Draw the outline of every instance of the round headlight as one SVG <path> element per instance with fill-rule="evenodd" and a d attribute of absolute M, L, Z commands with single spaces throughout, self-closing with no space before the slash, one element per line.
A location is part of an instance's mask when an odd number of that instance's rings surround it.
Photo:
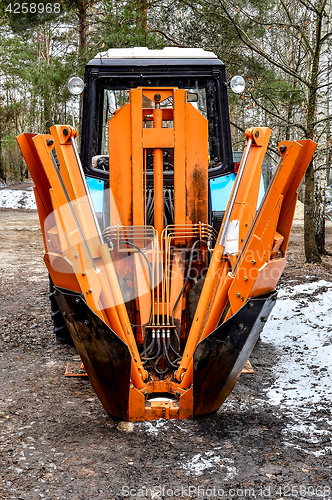
<path fill-rule="evenodd" d="M 84 84 L 83 80 L 79 77 L 72 77 L 68 80 L 68 84 L 67 84 L 69 92 L 74 95 L 78 95 L 82 93 L 84 89 Z"/>
<path fill-rule="evenodd" d="M 243 77 L 238 75 L 236 75 L 230 80 L 230 84 L 229 84 L 232 91 L 237 94 L 241 94 L 245 89 L 245 81 Z"/>

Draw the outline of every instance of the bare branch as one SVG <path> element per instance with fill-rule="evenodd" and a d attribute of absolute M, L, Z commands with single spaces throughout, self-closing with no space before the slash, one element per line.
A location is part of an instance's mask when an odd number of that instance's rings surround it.
<path fill-rule="evenodd" d="M 175 45 L 173 46 L 179 47 L 186 48 L 189 46 L 187 45 L 179 44 L 178 42 L 161 30 L 159 29 L 149 29 L 150 32 L 153 32 L 161 34 L 164 37 L 169 41 L 173 43 Z"/>
<path fill-rule="evenodd" d="M 293 26 L 300 32 L 302 39 L 303 39 L 308 50 L 310 51 L 311 55 L 313 55 L 313 52 L 310 41 L 307 38 L 303 30 L 296 24 L 292 18 L 290 13 L 284 1 L 282 0 L 280 0 L 281 3 L 285 11 L 288 18 L 292 25 Z"/>
<path fill-rule="evenodd" d="M 280 120 L 286 124 L 287 126 L 294 127 L 301 129 L 305 134 L 307 134 L 307 130 L 302 124 L 298 123 L 294 123 L 290 122 L 281 116 L 267 108 L 261 103 L 259 102 L 251 95 L 252 100 L 254 101 L 257 106 L 258 106 L 266 112 L 277 119 Z"/>
<path fill-rule="evenodd" d="M 258 46 L 255 42 L 251 40 L 245 31 L 235 22 L 233 18 L 228 11 L 224 4 L 224 0 L 220 0 L 220 5 L 223 10 L 234 27 L 238 35 L 241 40 L 245 45 L 268 61 L 272 64 L 280 69 L 286 73 L 294 77 L 308 87 L 310 86 L 310 83 L 297 72 L 290 68 L 286 65 L 278 62 L 265 51 Z"/>
<path fill-rule="evenodd" d="M 315 7 L 310 1 L 306 2 L 305 0 L 298 0 L 303 6 L 309 10 L 310 10 L 315 13 L 317 13 L 317 9 Z"/>

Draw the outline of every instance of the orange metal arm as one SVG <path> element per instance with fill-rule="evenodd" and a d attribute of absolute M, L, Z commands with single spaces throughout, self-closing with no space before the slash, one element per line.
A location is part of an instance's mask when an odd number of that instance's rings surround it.
<path fill-rule="evenodd" d="M 259 293 L 263 293 L 274 288 L 279 279 L 285 265 L 285 261 L 278 266 L 277 259 L 273 259 L 269 264 L 276 231 L 288 242 L 291 228 L 291 220 L 288 214 L 289 208 L 287 204 L 289 200 L 294 198 L 294 189 L 299 187 L 300 181 L 312 157 L 316 144 L 308 140 L 299 142 L 294 141 L 284 142 L 278 147 L 281 153 L 281 162 L 278 168 L 250 230 L 248 237 L 240 254 L 234 270 L 236 277 L 233 282 L 229 292 L 230 309 L 227 317 L 235 313 L 249 297 L 255 295 L 254 287 L 260 273 L 264 270 L 266 284 L 265 289 L 259 286 Z M 273 274 L 269 280 L 265 268 L 268 263 L 271 270 L 274 269 Z M 280 260 L 284 258 L 286 248 L 282 242 Z"/>
<path fill-rule="evenodd" d="M 311 141 L 302 141 L 298 143 L 294 141 L 282 143 L 279 147 L 282 157 L 281 162 L 251 226 L 246 239 L 234 265 L 233 271 L 234 275 L 229 274 L 228 287 L 226 282 L 223 289 L 224 306 L 229 299 L 229 308 L 224 318 L 224 322 L 238 311 L 250 296 L 261 294 L 274 289 L 287 263 L 283 257 L 270 260 L 271 253 L 277 227 L 282 247 L 284 239 L 288 243 L 293 215 L 294 201 L 296 201 L 296 192 L 317 145 Z M 180 385 L 183 389 L 191 386 L 193 374 L 193 362 L 190 358 L 187 370 Z M 207 325 L 213 321 L 210 319 L 199 340 L 203 340 L 210 332 Z"/>
<path fill-rule="evenodd" d="M 238 249 L 240 249 L 254 216 L 256 208 L 261 174 L 261 167 L 271 132 L 268 128 L 249 129 L 246 133 L 247 145 L 238 174 L 237 181 L 234 186 L 219 235 L 218 242 L 215 246 L 211 261 L 198 304 L 183 356 L 179 368 L 175 373 L 175 378 L 180 381 L 183 374 L 188 367 L 204 329 L 208 334 L 216 327 L 226 303 L 228 290 L 233 279 L 228 274 L 230 267 L 229 259 L 224 257 L 224 248 L 227 235 L 228 223 L 237 220 L 239 225 L 239 236 Z"/>

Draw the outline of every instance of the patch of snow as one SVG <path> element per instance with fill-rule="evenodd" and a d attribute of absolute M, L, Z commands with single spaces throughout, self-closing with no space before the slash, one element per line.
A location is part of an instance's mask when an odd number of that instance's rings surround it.
<path fill-rule="evenodd" d="M 309 423 L 292 424 L 287 426 L 282 432 L 283 435 L 295 437 L 304 441 L 308 443 L 316 444 L 320 442 L 322 436 L 331 436 L 331 431 L 324 429 L 318 429 L 314 423 Z"/>
<path fill-rule="evenodd" d="M 190 431 L 190 427 L 188 425 L 188 421 L 184 421 L 184 423 L 182 420 L 176 421 L 178 420 L 173 420 L 173 424 L 175 428 L 181 431 L 186 433 Z"/>
<path fill-rule="evenodd" d="M 275 368 L 277 378 L 273 386 L 269 389 L 268 394 L 272 404 L 282 407 L 303 407 L 303 403 L 310 404 L 331 400 L 332 394 L 332 365 L 330 361 L 332 357 L 332 283 L 324 280 L 318 282 L 296 285 L 291 290 L 287 287 L 279 291 L 277 303 L 261 336 L 262 340 L 270 344 L 274 344 L 277 349 L 283 349 L 283 354 Z M 323 286 L 327 291 L 319 291 Z"/>
<path fill-rule="evenodd" d="M 324 456 L 332 453 L 332 447 L 330 446 L 326 446 L 328 447 L 323 448 L 320 450 L 312 452 L 313 455 L 317 457 Z"/>
<path fill-rule="evenodd" d="M 221 471 L 223 480 L 227 480 L 231 479 L 237 475 L 236 468 L 232 465 L 227 465 L 235 462 L 228 458 L 222 458 L 214 453 L 214 451 L 208 451 L 203 453 L 199 453 L 195 455 L 189 460 L 182 465 L 183 469 L 187 471 L 187 475 L 192 474 L 198 476 L 203 474 L 203 472 L 207 472 L 212 473 L 212 472 Z"/>
<path fill-rule="evenodd" d="M 276 378 L 273 384 L 266 392 L 271 404 L 279 407 L 290 420 L 283 432 L 285 437 L 295 436 L 306 444 L 315 444 L 320 441 L 319 437 L 323 435 L 332 441 L 332 432 L 320 428 L 320 422 L 329 422 L 331 418 L 332 382 L 332 282 L 321 280 L 316 282 L 301 284 L 293 287 L 285 286 L 280 289 L 276 305 L 261 336 L 262 341 L 274 345 L 278 353 L 274 370 Z M 328 446 L 321 450 L 311 450 L 309 446 L 307 453 L 317 456 L 326 453 Z M 322 413 L 317 419 L 317 411 Z"/>
<path fill-rule="evenodd" d="M 0 207 L 5 208 L 17 209 L 21 208 L 28 209 L 35 209 L 37 208 L 34 194 L 31 187 L 26 190 L 15 190 L 6 188 L 0 190 Z"/>
<path fill-rule="evenodd" d="M 148 421 L 136 423 L 139 430 L 153 435 L 158 435 L 160 431 L 163 428 L 168 426 L 169 425 L 169 421 L 168 420 L 160 419 L 161 420 L 152 421 Z"/>

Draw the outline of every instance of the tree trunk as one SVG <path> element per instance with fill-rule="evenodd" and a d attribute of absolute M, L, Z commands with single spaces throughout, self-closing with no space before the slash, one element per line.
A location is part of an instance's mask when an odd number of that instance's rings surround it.
<path fill-rule="evenodd" d="M 6 181 L 6 172 L 5 163 L 3 162 L 2 155 L 2 110 L 1 93 L 0 96 L 0 179 Z"/>
<path fill-rule="evenodd" d="M 304 214 L 304 238 L 306 263 L 321 263 L 321 257 L 317 247 L 315 235 L 315 183 L 313 161 L 311 161 L 305 176 L 305 191 Z M 316 116 L 317 102 L 317 93 L 320 55 L 322 46 L 321 45 L 322 21 L 323 13 L 321 12 L 317 17 L 315 39 L 314 54 L 312 62 L 308 100 L 307 119 L 307 139 L 314 140 L 314 133 Z"/>
<path fill-rule="evenodd" d="M 78 2 L 78 14 L 79 36 L 79 41 L 78 54 L 80 61 L 84 60 L 87 48 L 87 38 L 88 34 L 87 17 L 88 2 L 85 0 L 83 0 Z M 80 132 L 82 120 L 83 100 L 83 92 L 79 97 L 79 124 L 77 128 Z M 80 145 L 81 134 L 79 134 L 78 141 Z"/>
<path fill-rule="evenodd" d="M 326 254 L 325 245 L 325 208 L 326 202 L 325 195 L 327 184 L 327 171 L 324 167 L 314 173 L 315 185 L 315 239 L 318 251 L 322 255 Z"/>
<path fill-rule="evenodd" d="M 305 254 L 307 263 L 317 263 L 321 262 L 321 258 L 317 247 L 315 237 L 314 214 L 314 208 L 315 204 L 314 195 L 315 190 L 314 187 L 314 172 L 313 163 L 312 160 L 309 166 L 305 175 L 305 193 L 304 216 L 304 232 Z"/>
<path fill-rule="evenodd" d="M 148 0 L 138 0 L 136 6 L 136 25 L 140 27 L 143 31 L 147 32 L 147 22 L 148 4 Z"/>
<path fill-rule="evenodd" d="M 50 97 L 47 93 L 43 98 L 44 98 L 44 121 L 43 119 L 44 125 L 44 131 L 45 135 L 50 133 L 49 128 L 53 125 L 51 115 L 51 106 Z"/>
<path fill-rule="evenodd" d="M 83 0 L 78 3 L 78 17 L 79 39 L 79 55 L 80 59 L 84 56 L 87 46 L 87 1 Z"/>

